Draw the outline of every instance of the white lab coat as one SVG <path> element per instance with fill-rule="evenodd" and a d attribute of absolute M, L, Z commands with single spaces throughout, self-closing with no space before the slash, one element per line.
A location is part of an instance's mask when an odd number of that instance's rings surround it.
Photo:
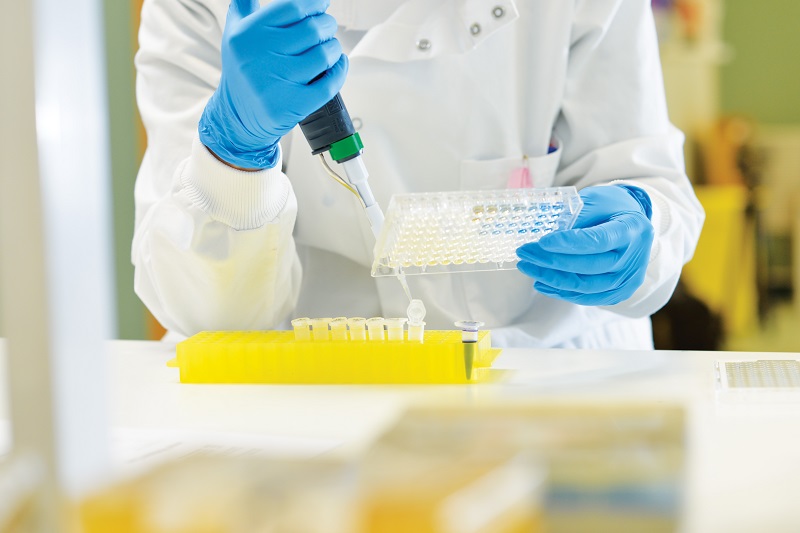
<path fill-rule="evenodd" d="M 704 216 L 683 169 L 682 136 L 668 121 L 655 32 L 648 0 L 333 0 L 331 13 L 340 18 L 340 37 L 352 63 L 342 95 L 365 143 L 364 158 L 376 198 L 384 210 L 395 193 L 504 188 L 512 171 L 527 159 L 535 186 L 592 185 L 625 182 L 644 188 L 652 199 L 655 240 L 645 282 L 628 301 L 609 307 L 584 307 L 545 297 L 532 290 L 532 280 L 515 271 L 408 277 L 412 294 L 426 303 L 428 328 L 450 328 L 455 319 L 484 320 L 498 345 L 541 347 L 652 348 L 649 316 L 668 301 L 684 264 L 693 254 Z M 404 316 L 407 303 L 395 278 L 370 278 L 373 238 L 364 213 L 352 195 L 326 176 L 298 129 L 282 141 L 282 166 L 255 173 L 241 172 L 221 164 L 198 142 L 197 122 L 220 77 L 220 39 L 229 0 L 145 0 L 139 37 L 137 96 L 150 142 L 136 183 L 136 227 L 132 250 L 136 291 L 158 320 L 171 331 L 189 335 L 202 330 L 279 328 L 296 316 Z M 550 142 L 558 143 L 558 151 L 547 153 Z"/>

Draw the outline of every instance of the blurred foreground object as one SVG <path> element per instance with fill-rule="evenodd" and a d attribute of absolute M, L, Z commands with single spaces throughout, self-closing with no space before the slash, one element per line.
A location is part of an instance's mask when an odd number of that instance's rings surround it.
<path fill-rule="evenodd" d="M 114 337 L 111 264 L 110 183 L 106 94 L 102 36 L 102 3 L 98 0 L 39 0 L 9 3 L 0 22 L 0 69 L 5 73 L 0 91 L 0 316 L 8 364 L 8 382 L 13 460 L 31 457 L 41 466 L 41 479 L 32 486 L 35 518 L 26 530 L 38 533 L 57 533 L 66 530 L 65 500 L 81 494 L 106 475 L 108 466 L 104 341 Z M 16 490 L 7 502 L 27 497 Z"/>
<path fill-rule="evenodd" d="M 325 461 L 298 462 L 245 458 L 199 456 L 160 467 L 140 478 L 125 482 L 87 499 L 80 508 L 84 533 L 245 533 L 264 532 L 351 533 L 354 473 L 351 466 Z"/>
<path fill-rule="evenodd" d="M 512 533 L 519 531 L 537 532 L 539 501 L 536 495 L 542 484 L 541 471 L 530 471 L 523 459 L 511 460 L 505 450 L 488 451 L 480 456 L 422 456 L 390 454 L 367 466 L 318 460 L 291 462 L 251 458 L 197 457 L 161 467 L 138 479 L 126 482 L 87 499 L 80 508 L 84 533 L 242 533 L 265 532 L 339 533 L 368 532 Z"/>
<path fill-rule="evenodd" d="M 14 458 L 5 463 L 0 462 L 0 533 L 26 533 L 34 531 L 36 524 L 41 522 L 36 517 L 37 508 L 36 497 L 44 478 L 44 471 L 43 464 L 29 455 Z"/>
<path fill-rule="evenodd" d="M 679 528 L 684 472 L 684 415 L 682 407 L 660 404 L 505 403 L 420 407 L 410 410 L 361 457 L 351 463 L 317 460 L 290 462 L 252 458 L 196 457 L 161 467 L 137 479 L 123 482 L 85 500 L 80 509 L 86 533 L 248 533 L 260 531 L 407 533 L 617 532 L 671 532 Z"/>
<path fill-rule="evenodd" d="M 411 411 L 378 441 L 365 460 L 365 471 L 389 475 L 381 467 L 383 457 L 415 457 L 430 460 L 439 457 L 489 457 L 494 455 L 527 453 L 546 466 L 547 480 L 544 492 L 542 529 L 550 533 L 566 532 L 670 532 L 678 530 L 684 480 L 684 413 L 681 407 L 659 404 L 527 403 L 418 408 Z M 402 500 L 396 495 L 400 490 L 393 489 L 383 505 L 387 507 L 398 506 Z M 370 526 L 367 531 L 402 531 Z M 388 487 L 401 481 L 403 474 L 397 474 Z"/>
<path fill-rule="evenodd" d="M 526 450 L 512 442 L 487 442 L 483 436 L 451 429 L 416 425 L 415 415 L 411 414 L 403 419 L 379 441 L 363 460 L 359 508 L 361 512 L 358 531 L 381 533 L 493 533 L 542 532 L 543 497 L 545 490 L 546 469 L 534 451 Z M 489 429 L 477 419 L 473 421 L 481 432 Z"/>

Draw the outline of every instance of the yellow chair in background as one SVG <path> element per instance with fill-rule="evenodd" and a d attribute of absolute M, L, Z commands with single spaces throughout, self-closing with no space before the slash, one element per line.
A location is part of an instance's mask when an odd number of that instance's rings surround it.
<path fill-rule="evenodd" d="M 749 198 L 748 189 L 741 185 L 709 185 L 695 187 L 695 191 L 706 212 L 706 221 L 694 257 L 683 269 L 682 280 L 693 294 L 702 300 L 715 312 L 722 316 L 724 328 L 727 333 L 739 333 L 756 327 L 758 319 L 757 304 L 756 254 L 755 229 L 746 214 Z"/>

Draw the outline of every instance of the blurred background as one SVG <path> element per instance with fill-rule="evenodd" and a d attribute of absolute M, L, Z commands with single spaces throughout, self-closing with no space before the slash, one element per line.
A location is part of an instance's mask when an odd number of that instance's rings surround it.
<path fill-rule="evenodd" d="M 800 217 L 797 212 L 800 165 L 800 72 L 789 59 L 800 46 L 800 39 L 795 22 L 800 16 L 800 3 L 781 0 L 750 2 L 743 0 L 653 0 L 671 120 L 687 134 L 685 151 L 688 172 L 708 216 L 694 259 L 685 267 L 679 287 L 669 304 L 653 318 L 657 347 L 676 349 L 716 349 L 758 351 L 798 351 L 800 340 L 793 333 L 800 311 Z"/>
<path fill-rule="evenodd" d="M 685 152 L 688 172 L 708 216 L 695 258 L 686 268 L 674 297 L 653 319 L 656 347 L 666 349 L 716 349 L 758 351 L 800 351 L 800 338 L 791 333 L 800 320 L 800 216 L 796 207 L 800 199 L 800 74 L 793 54 L 800 49 L 800 3 L 792 0 L 653 0 L 671 119 L 687 136 Z M 133 185 L 146 140 L 135 106 L 133 59 L 142 0 L 104 0 L 113 187 L 114 239 L 118 333 L 124 339 L 159 338 L 164 332 L 134 294 L 130 249 L 134 222 Z"/>

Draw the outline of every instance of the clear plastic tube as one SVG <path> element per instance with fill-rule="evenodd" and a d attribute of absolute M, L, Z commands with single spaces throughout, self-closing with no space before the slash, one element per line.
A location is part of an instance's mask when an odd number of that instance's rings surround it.
<path fill-rule="evenodd" d="M 477 351 L 478 331 L 485 323 L 477 321 L 457 321 L 454 325 L 462 331 L 462 344 L 464 351 L 464 358 L 466 377 L 468 379 L 472 379 L 472 372 L 474 363 L 475 355 Z"/>
<path fill-rule="evenodd" d="M 309 327 L 311 323 L 310 319 L 305 317 L 300 318 L 292 319 L 291 323 L 293 327 L 296 341 L 311 341 L 311 335 Z"/>
<path fill-rule="evenodd" d="M 407 314 L 409 322 L 422 322 L 426 315 L 426 309 L 422 301 L 418 299 L 412 299 L 407 309 Z"/>
<path fill-rule="evenodd" d="M 408 324 L 408 340 L 412 342 L 423 342 L 424 338 L 424 328 L 426 323 L 423 321 L 410 321 Z"/>
<path fill-rule="evenodd" d="M 484 322 L 474 321 L 457 321 L 454 325 L 462 331 L 462 342 L 467 343 L 475 343 L 478 339 L 478 332 L 480 327 L 484 326 Z"/>
<path fill-rule="evenodd" d="M 312 324 L 312 337 L 314 341 L 326 341 L 330 340 L 330 333 L 328 328 L 331 318 L 317 318 L 311 320 Z"/>
<path fill-rule="evenodd" d="M 370 341 L 384 341 L 384 329 L 385 319 L 381 317 L 374 317 L 366 320 L 366 322 Z"/>
<path fill-rule="evenodd" d="M 405 318 L 386 318 L 385 321 L 387 329 L 388 339 L 390 341 L 400 341 L 404 340 L 404 325 L 408 320 Z"/>
<path fill-rule="evenodd" d="M 366 323 L 366 319 L 361 317 L 353 317 L 348 320 L 349 332 L 349 336 L 351 341 L 362 341 L 366 340 L 366 331 L 365 327 Z"/>
<path fill-rule="evenodd" d="M 331 339 L 335 341 L 347 341 L 347 317 L 338 317 L 331 320 L 330 325 Z"/>

